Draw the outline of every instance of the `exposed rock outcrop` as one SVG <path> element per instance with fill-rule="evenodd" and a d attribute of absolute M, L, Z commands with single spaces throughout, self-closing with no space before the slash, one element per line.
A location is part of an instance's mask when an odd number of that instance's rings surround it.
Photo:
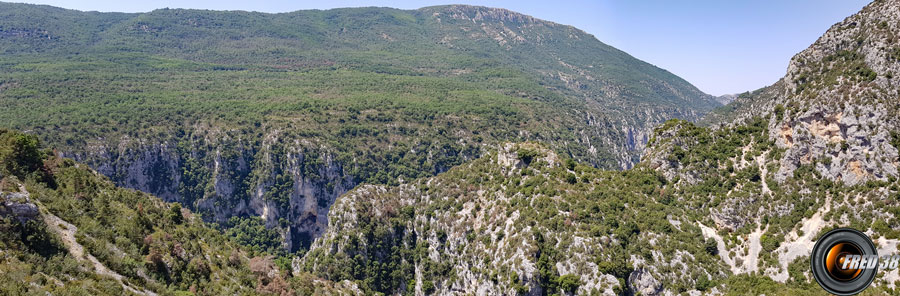
<path fill-rule="evenodd" d="M 704 189 L 691 192 L 685 197 L 705 215 L 698 220 L 705 236 L 715 241 L 718 253 L 735 274 L 758 272 L 779 282 L 799 280 L 791 266 L 806 265 L 810 250 L 821 232 L 834 227 L 855 227 L 874 235 L 887 234 L 886 242 L 896 239 L 896 197 L 898 193 L 900 134 L 900 95 L 900 42 L 896 33 L 900 28 L 900 0 L 879 0 L 869 4 L 858 13 L 836 24 L 807 49 L 794 56 L 783 78 L 771 86 L 741 95 L 727 108 L 714 112 L 703 121 L 709 127 L 700 128 L 685 122 L 673 121 L 663 126 L 655 137 L 662 140 L 652 144 L 645 158 L 652 167 L 683 189 L 699 184 Z M 800 281 L 810 280 L 807 275 L 798 277 Z M 893 279 L 882 283 L 893 287 Z"/>
<path fill-rule="evenodd" d="M 33 203 L 32 203 L 28 194 L 24 192 L 4 192 L 0 191 L 0 216 L 11 217 L 15 219 L 20 223 L 25 223 L 32 220 L 38 219 L 40 216 L 40 212 L 37 206 Z"/>
<path fill-rule="evenodd" d="M 359 266 L 354 276 L 361 281 L 384 273 L 411 276 L 407 284 L 393 285 L 381 284 L 374 287 L 385 293 L 414 290 L 416 294 L 454 294 L 467 292 L 482 295 L 538 295 L 553 293 L 582 295 L 599 294 L 607 295 L 629 291 L 655 295 L 695 287 L 696 276 L 722 277 L 725 273 L 718 264 L 709 264 L 703 269 L 683 270 L 699 261 L 713 260 L 711 255 L 663 248 L 688 242 L 674 240 L 673 234 L 646 229 L 607 234 L 596 223 L 631 225 L 630 219 L 646 215 L 644 207 L 630 207 L 619 217 L 601 207 L 593 210 L 578 209 L 567 206 L 567 202 L 578 198 L 580 190 L 568 191 L 568 185 L 595 188 L 619 187 L 623 182 L 580 173 L 584 167 L 570 171 L 557 154 L 542 146 L 531 143 L 501 145 L 481 158 L 436 176 L 397 186 L 362 185 L 341 196 L 331 210 L 328 229 L 313 245 L 306 255 L 293 261 L 294 272 L 311 272 L 327 278 L 343 276 L 340 266 Z M 683 227 L 680 234 L 702 240 L 700 229 Z M 609 202 L 599 193 L 584 205 Z M 626 254 L 621 248 L 626 244 L 644 254 Z M 678 287 L 667 291 L 664 283 L 678 283 Z M 596 215 L 589 218 L 580 215 Z"/>
<path fill-rule="evenodd" d="M 648 295 L 646 296 L 658 295 L 662 292 L 663 288 L 659 281 L 654 278 L 653 275 L 647 272 L 643 269 L 637 269 L 630 274 L 628 278 L 628 283 L 632 292 L 636 295 Z"/>

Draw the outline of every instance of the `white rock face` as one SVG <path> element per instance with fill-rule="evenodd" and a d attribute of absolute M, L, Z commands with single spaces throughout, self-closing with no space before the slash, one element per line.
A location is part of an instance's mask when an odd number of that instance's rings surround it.
<path fill-rule="evenodd" d="M 652 274 L 648 273 L 644 269 L 639 269 L 632 272 L 629 276 L 628 281 L 631 286 L 632 291 L 633 291 L 638 295 L 659 295 L 662 290 L 662 286 L 659 281 L 654 278 Z"/>
<path fill-rule="evenodd" d="M 712 131 L 722 127 L 763 127 L 762 138 L 754 134 L 735 148 L 736 157 L 716 163 L 704 163 L 703 159 L 692 159 L 683 163 L 674 159 L 676 148 L 699 145 L 691 141 L 702 137 L 679 139 L 676 134 L 684 125 L 672 125 L 656 137 L 664 139 L 645 155 L 652 168 L 662 173 L 667 179 L 687 186 L 731 174 L 725 181 L 736 179 L 736 185 L 691 196 L 697 200 L 709 200 L 704 206 L 709 216 L 697 220 L 704 236 L 716 241 L 719 256 L 734 274 L 758 272 L 780 282 L 805 279 L 790 278 L 788 271 L 790 264 L 804 264 L 819 234 L 831 227 L 860 227 L 881 222 L 893 221 L 900 159 L 897 146 L 900 141 L 900 50 L 896 32 L 900 31 L 900 0 L 873 1 L 860 12 L 838 23 L 807 49 L 793 57 L 784 78 L 773 85 L 736 99 L 734 112 L 712 116 L 708 122 Z M 746 168 L 759 169 L 759 180 L 747 182 L 736 172 Z M 890 272 L 882 284 L 892 286 L 896 276 Z M 791 217 L 790 223 L 773 222 L 773 217 Z M 878 225 L 862 230 L 877 236 Z M 762 246 L 775 250 L 766 252 Z"/>
<path fill-rule="evenodd" d="M 893 35 L 900 29 L 900 4 L 896 1 L 875 1 L 858 13 L 835 25 L 807 49 L 793 57 L 784 80 L 784 91 L 780 98 L 766 103 L 770 109 L 777 104 L 785 106 L 799 105 L 806 108 L 796 112 L 796 108 L 787 108 L 783 121 L 770 123 L 770 135 L 780 147 L 788 149 L 777 177 L 780 182 L 799 165 L 817 162 L 815 169 L 831 180 L 853 185 L 870 180 L 885 180 L 888 176 L 898 176 L 898 149 L 890 145 L 891 133 L 898 131 L 897 102 L 900 80 L 900 68 L 895 51 L 898 47 Z M 858 78 L 843 68 L 842 61 L 857 61 L 871 70 L 876 77 L 870 81 Z M 833 81 L 823 78 L 808 82 L 829 71 L 844 71 L 841 77 Z"/>
<path fill-rule="evenodd" d="M 787 150 L 776 175 L 776 180 L 783 181 L 800 165 L 814 164 L 817 171 L 830 180 L 839 181 L 847 185 L 855 185 L 868 180 L 885 180 L 890 176 L 897 176 L 897 164 L 898 150 L 890 144 L 890 128 L 882 124 L 890 121 L 883 105 L 871 106 L 866 105 L 854 106 L 848 104 L 839 108 L 823 106 L 813 107 L 790 122 L 779 124 L 777 130 L 771 130 L 770 134 L 776 139 L 776 144 Z"/>
<path fill-rule="evenodd" d="M 268 227 L 278 227 L 284 239 L 284 247 L 289 250 L 308 247 L 312 240 L 323 232 L 327 224 L 328 209 L 337 197 L 356 185 L 328 150 L 308 141 L 296 141 L 292 143 L 281 143 L 279 130 L 266 135 L 262 145 L 257 147 L 213 128 L 191 146 L 179 146 L 174 143 L 147 144 L 146 141 L 123 138 L 115 149 L 103 144 L 94 145 L 84 153 L 63 153 L 64 156 L 85 162 L 120 185 L 154 194 L 169 202 L 181 202 L 213 221 L 224 222 L 234 216 L 258 216 L 264 219 Z M 271 196 L 278 174 L 287 176 L 291 186 L 285 192 L 287 203 L 279 204 Z"/>

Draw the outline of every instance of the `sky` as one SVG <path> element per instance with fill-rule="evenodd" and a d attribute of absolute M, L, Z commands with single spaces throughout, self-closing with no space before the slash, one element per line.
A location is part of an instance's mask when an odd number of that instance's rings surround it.
<path fill-rule="evenodd" d="M 549 1 L 527 0 L 403 0 L 383 1 L 377 0 L 277 1 L 205 0 L 122 1 L 118 0 L 27 0 L 23 2 L 90 11 L 144 12 L 159 8 L 186 8 L 224 10 L 241 10 L 277 13 L 306 9 L 377 6 L 411 9 L 434 5 L 451 4 L 468 4 L 505 8 L 547 20 L 576 27 L 594 35 L 599 40 L 682 77 L 703 91 L 715 95 L 730 94 L 753 90 L 772 84 L 784 75 L 790 58 L 810 45 L 833 24 L 858 11 L 870 1 L 864 0 L 632 0 L 561 0 Z"/>

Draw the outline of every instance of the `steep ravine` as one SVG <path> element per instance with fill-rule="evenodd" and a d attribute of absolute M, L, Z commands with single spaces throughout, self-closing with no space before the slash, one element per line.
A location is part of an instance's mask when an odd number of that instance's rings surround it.
<path fill-rule="evenodd" d="M 429 177 L 481 156 L 483 148 L 507 142 L 538 141 L 561 155 L 602 168 L 627 169 L 639 161 L 652 127 L 672 117 L 694 120 L 720 104 L 683 79 L 601 42 L 582 30 L 498 8 L 458 5 L 427 7 L 416 10 L 381 8 L 356 8 L 276 14 L 177 9 L 128 14 L 95 13 L 24 4 L 0 3 L 0 51 L 10 58 L 0 68 L 0 125 L 35 134 L 63 155 L 88 164 L 119 185 L 151 193 L 169 201 L 176 201 L 202 214 L 207 221 L 227 222 L 233 217 L 262 217 L 268 227 L 280 229 L 286 250 L 304 249 L 324 230 L 327 213 L 335 198 L 360 184 L 397 185 L 418 178 Z"/>
<path fill-rule="evenodd" d="M 220 139 L 216 142 L 203 140 L 193 146 L 176 148 L 177 144 L 169 143 L 129 146 L 125 144 L 115 147 L 97 146 L 87 153 L 62 153 L 67 157 L 86 162 L 119 185 L 151 193 L 169 202 L 179 202 L 203 214 L 205 219 L 222 223 L 235 216 L 257 216 L 262 218 L 268 227 L 277 227 L 282 235 L 285 248 L 291 251 L 308 247 L 312 240 L 323 231 L 327 223 L 327 212 L 336 197 L 353 188 L 357 183 L 324 147 L 318 148 L 298 143 L 279 143 L 271 136 L 259 147 L 253 147 L 245 142 Z"/>
<path fill-rule="evenodd" d="M 118 185 L 151 193 L 169 202 L 178 202 L 204 215 L 205 220 L 226 223 L 232 217 L 261 217 L 269 228 L 277 228 L 282 235 L 284 249 L 291 251 L 309 248 L 310 244 L 326 230 L 329 209 L 338 197 L 362 183 L 373 183 L 353 174 L 361 169 L 355 161 L 340 161 L 334 147 L 276 130 L 268 132 L 258 140 L 243 138 L 230 131 L 198 130 L 179 139 L 155 143 L 123 137 L 114 145 L 101 144 L 91 145 L 87 151 L 59 151 L 61 155 L 86 163 Z M 424 154 L 427 162 L 418 168 L 426 176 L 437 174 L 465 161 L 480 157 L 481 146 L 471 146 L 451 154 L 440 150 L 413 151 L 409 153 Z M 638 153 L 627 151 L 640 151 L 645 148 L 649 132 L 640 127 L 622 126 L 620 131 L 625 142 L 619 155 L 624 168 L 630 167 L 639 160 Z M 591 139 L 598 138 L 585 135 L 584 140 L 594 149 Z M 388 181 L 400 183 L 410 181 L 399 178 Z M 616 143 L 595 143 L 605 147 Z M 438 158 L 452 159 L 448 163 Z"/>

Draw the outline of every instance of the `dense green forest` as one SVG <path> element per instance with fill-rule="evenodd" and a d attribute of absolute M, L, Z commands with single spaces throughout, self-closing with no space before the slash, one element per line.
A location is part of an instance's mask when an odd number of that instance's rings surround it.
<path fill-rule="evenodd" d="M 602 168 L 627 168 L 637 163 L 652 126 L 672 117 L 695 120 L 719 104 L 679 77 L 628 55 L 573 27 L 545 21 L 503 9 L 456 5 L 407 10 L 383 8 L 361 8 L 269 14 L 253 12 L 163 9 L 137 14 L 84 12 L 37 5 L 0 3 L 0 126 L 35 135 L 63 155 L 85 163 L 119 185 L 148 192 L 202 214 L 204 220 L 228 227 L 246 222 L 230 220 L 265 216 L 261 224 L 278 232 L 288 253 L 304 250 L 326 227 L 325 213 L 337 197 L 360 183 L 397 184 L 436 174 L 473 159 L 502 142 L 538 141 L 569 157 Z"/>
<path fill-rule="evenodd" d="M 177 128 L 202 123 L 225 129 L 282 128 L 289 125 L 313 129 L 304 138 L 316 138 L 324 131 L 336 134 L 335 121 L 349 129 L 358 124 L 362 130 L 338 134 L 342 138 L 384 131 L 377 125 L 411 125 L 412 130 L 425 123 L 446 124 L 448 129 L 493 132 L 481 138 L 512 140 L 522 137 L 556 143 L 560 150 L 603 167 L 617 167 L 633 161 L 640 151 L 627 152 L 627 137 L 611 127 L 614 121 L 645 128 L 661 120 L 657 118 L 631 118 L 648 108 L 679 117 L 695 118 L 718 104 L 683 80 L 604 44 L 577 29 L 502 10 L 464 6 L 442 6 L 410 11 L 381 8 L 342 9 L 275 14 L 164 9 L 142 14 L 81 12 L 42 6 L 0 3 L 0 51 L 7 57 L 0 61 L 0 103 L 6 108 L 0 115 L 0 125 L 38 132 L 50 143 L 83 146 L 88 145 L 64 137 L 79 134 L 80 141 L 126 136 L 153 139 L 177 136 Z M 473 27 L 467 19 L 481 15 L 494 15 L 483 19 L 483 32 L 468 34 Z M 514 30 L 514 40 L 496 42 L 497 30 Z M 440 136 L 441 130 L 423 132 L 429 137 Z M 445 117 L 459 117 L 456 121 L 441 122 Z M 592 145 L 599 153 L 587 153 Z"/>
<path fill-rule="evenodd" d="M 660 294 L 817 295 L 822 291 L 808 271 L 808 251 L 822 232 L 838 227 L 853 227 L 872 234 L 880 249 L 900 246 L 900 138 L 896 99 L 900 65 L 896 62 L 897 0 L 879 0 L 833 27 L 825 36 L 792 59 L 786 77 L 771 86 L 740 95 L 726 107 L 675 75 L 634 58 L 577 29 L 502 9 L 457 5 L 417 9 L 361 8 L 270 13 L 168 9 L 136 14 L 87 12 L 0 2 L 0 294 L 123 295 L 423 295 L 442 294 L 517 295 L 656 295 Z M 898 294 L 891 276 L 882 276 L 865 294 Z"/>

